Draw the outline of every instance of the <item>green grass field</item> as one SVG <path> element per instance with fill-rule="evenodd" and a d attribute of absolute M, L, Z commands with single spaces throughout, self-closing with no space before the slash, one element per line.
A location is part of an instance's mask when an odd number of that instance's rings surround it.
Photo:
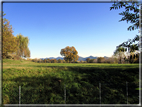
<path fill-rule="evenodd" d="M 66 104 L 100 104 L 100 96 L 99 91 L 100 93 L 99 83 L 101 83 L 101 104 L 127 104 L 126 85 L 126 80 L 128 83 L 128 104 L 139 104 L 139 91 L 135 89 L 139 87 L 139 64 L 108 64 L 86 63 L 38 63 L 27 61 L 17 61 L 5 59 L 3 61 L 3 104 L 19 104 L 19 86 L 21 86 L 21 104 L 64 104 L 66 99 Z M 65 95 L 65 90 L 66 92 L 66 98 Z"/>

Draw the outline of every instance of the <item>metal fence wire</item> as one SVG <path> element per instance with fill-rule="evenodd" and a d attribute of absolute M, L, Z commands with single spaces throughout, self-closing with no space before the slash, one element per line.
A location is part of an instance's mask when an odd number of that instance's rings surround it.
<path fill-rule="evenodd" d="M 107 104 L 108 101 L 111 100 L 111 104 L 117 104 L 116 99 L 118 99 L 121 103 L 122 104 L 131 104 L 129 103 L 133 104 L 133 102 L 137 103 L 138 105 L 139 101 L 139 98 L 137 99 L 134 100 L 136 101 L 132 101 L 132 99 L 134 94 L 138 96 L 139 97 L 139 95 L 138 90 L 136 90 L 137 86 L 137 85 L 133 83 L 129 83 L 128 81 L 121 83 L 121 88 L 115 86 L 118 84 L 106 83 L 101 83 L 101 82 L 96 85 L 98 88 L 98 90 L 99 96 L 97 96 L 99 100 L 99 104 Z M 35 97 L 34 95 L 39 92 L 40 92 L 40 88 L 38 92 L 35 87 L 28 86 L 30 87 L 24 87 L 19 86 L 19 105 L 23 103 L 26 103 L 26 98 L 28 101 L 30 98 L 28 99 L 27 98 L 26 94 L 27 95 L 31 94 L 31 98 L 34 97 Z M 63 90 L 63 94 L 64 104 L 66 104 L 68 99 L 66 98 L 68 97 L 66 92 L 68 92 L 69 91 L 66 86 L 66 84 L 64 84 Z M 43 92 L 41 96 L 46 96 L 48 95 L 44 95 L 44 94 Z M 125 95 L 122 98 L 121 94 Z M 111 91 L 110 89 L 111 86 Z M 95 98 L 95 93 L 94 96 Z"/>

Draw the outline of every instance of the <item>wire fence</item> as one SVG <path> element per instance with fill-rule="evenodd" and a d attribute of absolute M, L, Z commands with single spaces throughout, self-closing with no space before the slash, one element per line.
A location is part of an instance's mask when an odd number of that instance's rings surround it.
<path fill-rule="evenodd" d="M 99 86 L 99 92 L 98 93 L 99 93 L 99 103 L 102 104 L 102 99 L 103 99 L 103 97 L 104 96 L 103 93 L 105 93 L 105 92 L 103 92 L 103 88 L 105 88 L 105 86 L 109 86 L 113 84 L 108 84 L 108 83 L 102 83 L 101 82 L 98 85 Z M 22 101 L 22 99 L 26 99 L 26 96 L 22 96 L 23 98 L 21 98 L 21 93 L 22 93 L 22 91 L 29 90 L 29 89 L 32 89 L 32 87 L 23 87 L 21 91 L 21 86 L 19 86 L 19 105 L 22 104 L 21 100 Z M 130 104 L 128 98 L 129 98 L 129 89 L 128 89 L 129 83 L 126 81 L 126 86 L 125 89 L 126 91 L 124 93 L 127 93 L 125 94 L 126 95 L 126 103 L 125 104 Z M 68 91 L 66 90 L 66 84 L 64 84 L 64 89 L 63 90 L 64 90 L 63 96 L 64 96 L 64 102 L 66 104 L 66 101 L 67 99 L 66 98 L 68 96 L 66 95 L 66 91 Z M 102 96 L 103 95 L 103 96 Z M 25 98 L 24 98 L 25 97 Z M 104 104 L 104 103 L 103 104 Z"/>

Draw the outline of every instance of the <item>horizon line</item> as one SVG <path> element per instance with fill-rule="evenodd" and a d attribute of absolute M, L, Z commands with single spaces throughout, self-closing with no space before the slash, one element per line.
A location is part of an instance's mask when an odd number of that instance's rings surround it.
<path fill-rule="evenodd" d="M 90 57 L 112 57 L 110 56 L 94 56 L 90 55 L 90 56 L 84 57 L 82 58 L 86 58 L 92 56 Z M 65 58 L 61 56 L 57 56 L 57 57 L 52 57 L 54 58 L 58 58 L 58 57 Z M 47 58 L 53 58 L 51 57 L 44 57 Z M 36 57 L 38 60 L 38 58 L 40 59 L 42 58 Z M 30 59 L 34 59 L 36 58 L 32 58 Z M 81 57 L 83 56 L 78 56 Z"/>

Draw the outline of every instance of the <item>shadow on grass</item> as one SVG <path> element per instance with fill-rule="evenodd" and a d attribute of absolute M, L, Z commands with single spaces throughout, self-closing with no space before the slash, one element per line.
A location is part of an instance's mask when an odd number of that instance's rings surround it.
<path fill-rule="evenodd" d="M 9 81 L 12 81 L 17 83 L 13 86 L 8 86 L 12 88 L 11 89 L 7 94 L 5 90 L 5 92 L 9 97 L 10 104 L 18 104 L 19 102 L 19 86 L 21 86 L 21 103 L 24 104 L 64 104 L 65 102 L 65 91 L 66 93 L 66 103 L 69 104 L 100 104 L 100 94 L 101 96 L 101 103 L 104 104 L 126 104 L 127 102 L 126 89 L 126 81 L 129 82 L 128 87 L 129 87 L 128 92 L 129 90 L 129 103 L 132 104 L 138 104 L 138 90 L 135 90 L 138 86 L 137 80 L 135 80 L 139 78 L 137 69 L 123 69 L 125 70 L 119 69 L 96 69 L 88 67 L 84 68 L 78 67 L 68 67 L 68 70 L 65 70 L 65 74 L 62 74 L 61 78 L 59 78 L 53 75 L 48 75 L 33 77 L 35 76 L 29 77 L 25 76 L 19 77 L 13 79 L 9 79 Z M 59 72 L 58 73 L 65 68 L 63 67 L 50 66 L 55 68 L 57 68 Z M 99 87 L 99 83 L 101 83 L 101 88 Z M 101 90 L 101 95 L 100 93 Z"/>

